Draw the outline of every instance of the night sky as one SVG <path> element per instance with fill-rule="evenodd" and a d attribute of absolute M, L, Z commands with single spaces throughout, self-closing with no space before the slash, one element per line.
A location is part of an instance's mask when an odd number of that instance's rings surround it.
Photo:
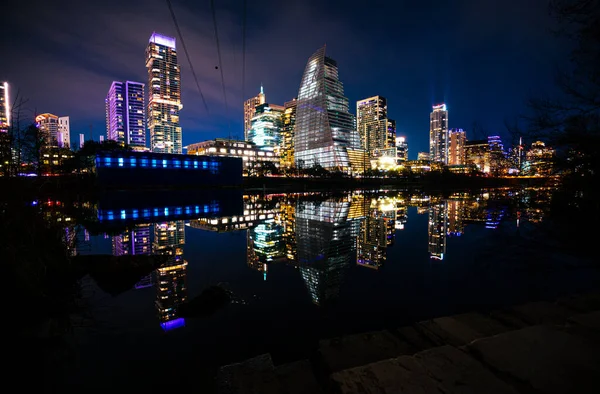
<path fill-rule="evenodd" d="M 490 135 L 501 134 L 511 143 L 503 125 L 525 111 L 527 98 L 552 93 L 554 72 L 566 53 L 551 32 L 554 27 L 546 0 L 363 1 L 281 0 L 247 0 L 246 65 L 245 91 L 242 86 L 242 0 L 215 0 L 217 22 L 228 105 L 223 97 L 213 22 L 209 0 L 195 2 L 171 0 L 208 108 L 204 108 L 179 39 L 177 45 L 183 85 L 181 120 L 184 145 L 217 137 L 243 138 L 242 100 L 256 94 L 262 82 L 269 103 L 280 104 L 297 96 L 300 80 L 308 57 L 325 43 L 328 55 L 336 60 L 352 113 L 356 113 L 356 100 L 376 95 L 387 97 L 389 117 L 397 120 L 398 135 L 407 136 L 411 160 L 421 151 L 428 151 L 429 114 L 432 104 L 446 102 L 449 112 L 449 127 L 466 128 L 469 140 L 485 137 L 472 131 L 475 121 Z M 105 133 L 104 100 L 112 80 L 132 80 L 147 83 L 145 48 L 153 31 L 178 37 L 165 0 L 53 1 L 22 1 L 4 10 L 2 29 L 2 57 L 0 77 L 8 82 L 26 100 L 23 116 L 32 119 L 34 113 L 50 112 L 60 116 L 71 116 L 71 141 L 78 147 L 79 132 L 89 134 L 91 124 L 94 140 Z"/>

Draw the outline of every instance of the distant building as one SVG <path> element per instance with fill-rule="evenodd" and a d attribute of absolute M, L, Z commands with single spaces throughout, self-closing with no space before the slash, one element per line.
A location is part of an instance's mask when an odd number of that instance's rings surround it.
<path fill-rule="evenodd" d="M 282 118 L 285 108 L 279 105 L 265 103 L 257 106 L 255 114 L 252 118 L 250 130 L 248 132 L 247 141 L 254 143 L 260 149 L 278 152 L 281 144 Z"/>
<path fill-rule="evenodd" d="M 51 146 L 58 147 L 58 131 L 59 117 L 55 115 L 48 113 L 43 113 L 35 117 L 36 125 L 40 131 L 45 141 L 45 146 Z"/>
<path fill-rule="evenodd" d="M 147 150 L 146 141 L 146 123 L 145 125 L 146 113 L 144 95 L 145 85 L 139 82 L 125 81 L 113 81 L 105 100 L 106 117 L 107 139 L 115 141 L 122 146 L 127 145 L 133 149 L 142 151 Z"/>
<path fill-rule="evenodd" d="M 447 202 L 444 201 L 439 203 L 431 204 L 428 210 L 429 215 L 428 226 L 428 247 L 429 255 L 431 259 L 443 260 L 446 253 L 446 246 L 448 226 L 448 209 Z"/>
<path fill-rule="evenodd" d="M 258 147 L 253 142 L 217 138 L 217 139 L 191 144 L 185 147 L 189 155 L 201 155 L 227 157 L 233 157 L 242 158 L 244 167 L 247 169 L 257 166 L 264 162 L 270 162 L 279 167 L 279 158 L 274 152 L 263 150 Z"/>
<path fill-rule="evenodd" d="M 80 149 L 83 148 L 85 142 L 85 138 L 83 133 L 80 133 L 79 136 L 79 147 Z"/>
<path fill-rule="evenodd" d="M 99 136 L 99 142 L 102 143 L 104 142 L 104 136 L 100 135 L 102 136 Z"/>
<path fill-rule="evenodd" d="M 297 103 L 297 99 L 294 98 L 293 100 L 289 101 L 284 104 L 285 109 L 282 116 L 281 144 L 280 155 L 280 163 L 281 167 L 288 168 L 294 166 L 294 131 L 296 119 Z"/>
<path fill-rule="evenodd" d="M 63 117 L 59 117 L 58 122 L 58 132 L 57 137 L 58 135 L 57 141 L 58 147 L 65 148 L 70 148 L 70 119 L 68 115 Z"/>
<path fill-rule="evenodd" d="M 255 96 L 248 99 L 244 102 L 244 139 L 248 140 L 249 136 L 249 132 L 252 126 L 252 119 L 256 112 L 256 107 L 266 103 L 266 97 L 263 90 L 263 86 L 261 85 L 259 93 Z"/>
<path fill-rule="evenodd" d="M 357 113 L 356 117 L 358 134 L 360 135 L 362 147 L 366 149 L 371 158 L 376 155 L 376 151 L 388 148 L 388 133 L 387 128 L 388 124 L 387 113 L 387 100 L 381 96 L 375 96 L 360 100 L 356 103 Z"/>
<path fill-rule="evenodd" d="M 498 136 L 488 136 L 488 143 L 489 159 L 490 173 L 496 176 L 501 175 L 505 173 L 507 168 L 507 162 L 506 155 L 504 151 L 504 147 L 500 137 Z"/>
<path fill-rule="evenodd" d="M 117 256 L 128 255 L 146 255 L 151 253 L 152 249 L 150 239 L 150 224 L 140 224 L 138 225 L 134 225 L 133 230 L 129 230 L 112 237 L 113 255 Z"/>
<path fill-rule="evenodd" d="M 295 155 L 294 160 L 298 168 L 308 168 L 319 165 L 326 169 L 335 169 L 346 172 L 358 172 L 365 168 L 364 156 L 359 136 L 355 129 L 354 116 L 348 111 L 348 100 L 344 95 L 343 83 L 339 80 L 337 62 L 325 55 L 325 47 L 322 47 L 308 59 L 299 89 L 294 140 Z"/>
<path fill-rule="evenodd" d="M 408 145 L 405 137 L 396 137 L 396 143 L 397 159 L 399 165 L 400 163 L 408 160 Z"/>
<path fill-rule="evenodd" d="M 448 165 L 448 112 L 445 104 L 441 104 L 439 105 L 434 105 L 433 110 L 430 115 L 430 136 L 429 140 L 430 144 L 430 161 L 441 163 L 443 165 Z"/>
<path fill-rule="evenodd" d="M 487 140 L 475 140 L 471 141 L 467 141 L 465 144 L 465 158 L 466 164 L 474 165 L 480 172 L 486 173 L 490 173 L 490 163 L 489 146 Z"/>
<path fill-rule="evenodd" d="M 447 166 L 460 166 L 465 164 L 465 151 L 466 135 L 464 129 L 458 129 L 454 128 L 449 131 L 449 140 L 448 161 Z"/>
<path fill-rule="evenodd" d="M 430 160 L 430 154 L 426 152 L 418 152 L 417 159 L 418 160 Z"/>
<path fill-rule="evenodd" d="M 392 119 L 387 119 L 387 146 L 388 148 L 397 146 L 396 145 L 396 132 L 397 134 L 396 125 L 396 121 Z"/>
<path fill-rule="evenodd" d="M 0 132 L 7 132 L 9 128 L 10 124 L 11 110 L 10 105 L 9 86 L 8 82 L 3 82 L 0 86 Z"/>
<path fill-rule="evenodd" d="M 544 142 L 540 141 L 533 142 L 530 148 L 526 153 L 526 158 L 524 168 L 524 174 L 532 176 L 545 176 L 552 175 L 553 171 L 553 162 L 555 153 L 553 149 L 546 146 Z"/>
<path fill-rule="evenodd" d="M 147 116 L 150 135 L 150 147 L 153 152 L 159 153 L 182 154 L 182 131 L 179 119 L 179 113 L 183 106 L 181 102 L 181 89 L 180 70 L 177 59 L 176 42 L 175 38 L 153 33 L 150 38 L 146 53 L 146 65 L 148 72 L 148 95 L 149 95 Z"/>

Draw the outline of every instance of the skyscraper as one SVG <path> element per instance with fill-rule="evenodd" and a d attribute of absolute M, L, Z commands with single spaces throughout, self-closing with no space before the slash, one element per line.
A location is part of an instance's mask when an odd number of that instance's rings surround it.
<path fill-rule="evenodd" d="M 363 155 L 358 134 L 354 128 L 354 116 L 348 112 L 348 100 L 344 95 L 343 85 L 338 76 L 338 69 L 336 61 L 325 56 L 325 46 L 315 52 L 308 60 L 299 89 L 294 140 L 295 150 L 295 162 L 298 168 L 308 168 L 318 164 L 327 169 L 338 169 L 342 171 L 349 171 L 353 167 L 358 170 L 363 167 Z"/>
<path fill-rule="evenodd" d="M 146 135 L 144 93 L 144 84 L 139 82 L 125 81 L 113 81 L 105 99 L 106 115 L 107 139 L 116 141 L 122 146 L 128 145 L 134 150 L 147 150 L 146 143 Z"/>
<path fill-rule="evenodd" d="M 364 99 L 357 102 L 357 131 L 361 138 L 362 145 L 368 152 L 372 157 L 376 151 L 388 148 L 388 137 L 387 128 L 388 124 L 387 113 L 387 101 L 384 97 L 378 96 L 374 96 L 369 98 Z"/>
<path fill-rule="evenodd" d="M 449 139 L 448 160 L 447 164 L 451 166 L 456 165 L 465 165 L 465 151 L 466 135 L 464 129 L 458 129 L 454 128 L 449 131 Z"/>
<path fill-rule="evenodd" d="M 285 109 L 282 118 L 281 144 L 280 157 L 280 167 L 287 168 L 294 166 L 294 132 L 296 119 L 297 99 L 294 98 L 293 100 L 289 101 L 284 104 Z"/>
<path fill-rule="evenodd" d="M 446 252 L 446 247 L 448 224 L 448 206 L 446 201 L 436 202 L 431 204 L 428 210 L 428 250 L 430 258 L 434 259 L 443 260 Z"/>
<path fill-rule="evenodd" d="M 387 148 L 392 148 L 396 146 L 396 121 L 392 119 L 387 119 Z"/>
<path fill-rule="evenodd" d="M 434 105 L 433 110 L 430 115 L 430 160 L 434 162 L 438 162 L 444 165 L 448 165 L 448 112 L 445 104 L 441 104 L 439 105 Z"/>
<path fill-rule="evenodd" d="M 118 235 L 112 237 L 113 255 L 117 256 L 128 255 L 144 255 L 152 253 L 150 239 L 150 224 L 141 224 L 139 225 L 135 225 L 132 230 L 128 230 Z"/>
<path fill-rule="evenodd" d="M 396 139 L 397 159 L 398 163 L 403 162 L 408 160 L 408 146 L 405 137 L 397 137 Z"/>
<path fill-rule="evenodd" d="M 3 82 L 5 83 L 0 84 L 0 132 L 7 132 L 9 128 L 10 124 L 10 107 L 9 90 L 9 86 L 7 82 Z"/>
<path fill-rule="evenodd" d="M 59 147 L 64 148 L 70 148 L 70 120 L 69 116 L 58 117 L 58 126 L 57 143 Z"/>
<path fill-rule="evenodd" d="M 182 154 L 182 131 L 179 121 L 179 113 L 182 108 L 181 100 L 180 71 L 177 60 L 176 42 L 175 38 L 164 36 L 154 32 L 150 38 L 146 53 L 146 65 L 148 72 L 149 99 L 148 104 L 148 126 L 150 133 L 150 144 L 151 151 L 161 153 Z"/>
<path fill-rule="evenodd" d="M 261 85 L 259 93 L 255 96 L 246 100 L 244 103 L 244 139 L 248 140 L 249 136 L 248 135 L 252 125 L 252 119 L 254 116 L 256 111 L 256 107 L 266 102 L 266 97 L 263 90 L 263 86 Z"/>
<path fill-rule="evenodd" d="M 45 141 L 46 146 L 58 146 L 58 131 L 59 117 L 53 114 L 47 113 L 42 113 L 44 114 L 37 115 L 35 119 L 38 128 Z"/>
<path fill-rule="evenodd" d="M 273 151 L 280 148 L 281 141 L 282 119 L 282 115 L 285 109 L 283 106 L 265 103 L 256 107 L 256 111 L 252 119 L 250 131 L 248 131 L 247 140 L 256 144 L 260 149 Z"/>

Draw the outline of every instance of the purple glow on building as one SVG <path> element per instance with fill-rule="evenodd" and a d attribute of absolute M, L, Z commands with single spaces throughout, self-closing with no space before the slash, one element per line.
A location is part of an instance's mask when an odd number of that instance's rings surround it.
<path fill-rule="evenodd" d="M 185 326 L 185 319 L 183 318 L 178 318 L 173 320 L 161 323 L 161 326 L 165 332 L 173 330 Z"/>
<path fill-rule="evenodd" d="M 176 39 L 172 37 L 162 35 L 158 33 L 154 32 L 148 41 L 159 45 L 167 46 L 173 49 L 176 49 Z"/>

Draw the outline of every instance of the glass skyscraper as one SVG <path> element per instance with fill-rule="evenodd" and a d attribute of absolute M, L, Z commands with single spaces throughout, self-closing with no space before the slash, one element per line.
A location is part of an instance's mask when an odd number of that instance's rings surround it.
<path fill-rule="evenodd" d="M 449 149 L 448 140 L 448 112 L 445 104 L 441 104 L 439 105 L 434 105 L 433 110 L 430 115 L 430 160 L 436 162 L 446 165 L 448 164 L 448 147 Z"/>
<path fill-rule="evenodd" d="M 251 122 L 251 127 L 248 133 L 247 140 L 254 143 L 260 149 L 273 151 L 279 148 L 281 144 L 282 116 L 285 109 L 283 106 L 265 103 L 256 107 L 256 110 Z"/>
<path fill-rule="evenodd" d="M 294 98 L 293 100 L 289 101 L 284 104 L 285 109 L 282 118 L 281 146 L 280 153 L 280 167 L 287 168 L 294 166 L 294 135 L 296 119 L 297 99 Z"/>
<path fill-rule="evenodd" d="M 252 124 L 252 119 L 254 116 L 256 111 L 256 107 L 266 102 L 266 97 L 264 93 L 263 86 L 261 85 L 259 94 L 246 100 L 244 103 L 244 139 L 248 140 L 249 136 L 249 132 L 251 128 Z"/>
<path fill-rule="evenodd" d="M 116 141 L 122 146 L 128 145 L 134 150 L 147 150 L 146 143 L 146 127 L 145 123 L 146 113 L 144 99 L 145 84 L 139 82 L 125 81 L 114 81 L 111 85 L 105 100 L 106 112 L 107 139 Z"/>
<path fill-rule="evenodd" d="M 150 133 L 151 151 L 159 153 L 182 154 L 182 131 L 179 121 L 179 113 L 182 108 L 181 100 L 180 69 L 177 61 L 176 42 L 175 38 L 164 36 L 154 32 L 150 38 L 146 53 L 146 65 L 148 72 L 148 91 L 149 95 L 148 106 L 148 126 Z"/>
<path fill-rule="evenodd" d="M 381 96 L 376 96 L 364 99 L 357 102 L 357 131 L 361 138 L 363 147 L 368 151 L 370 155 L 374 155 L 378 151 L 388 148 L 387 123 L 387 99 Z M 395 133 L 395 124 L 394 126 L 394 135 Z"/>
<path fill-rule="evenodd" d="M 354 127 L 354 116 L 348 111 L 349 105 L 348 99 L 344 95 L 343 85 L 338 76 L 338 69 L 336 61 L 325 56 L 325 46 L 315 52 L 308 60 L 301 82 L 298 94 L 294 142 L 295 148 L 295 165 L 300 168 L 309 168 L 317 164 L 327 169 L 338 169 L 344 171 L 350 171 L 351 167 L 362 168 L 363 156 L 361 152 L 357 156 L 353 151 L 360 151 L 360 139 Z"/>

